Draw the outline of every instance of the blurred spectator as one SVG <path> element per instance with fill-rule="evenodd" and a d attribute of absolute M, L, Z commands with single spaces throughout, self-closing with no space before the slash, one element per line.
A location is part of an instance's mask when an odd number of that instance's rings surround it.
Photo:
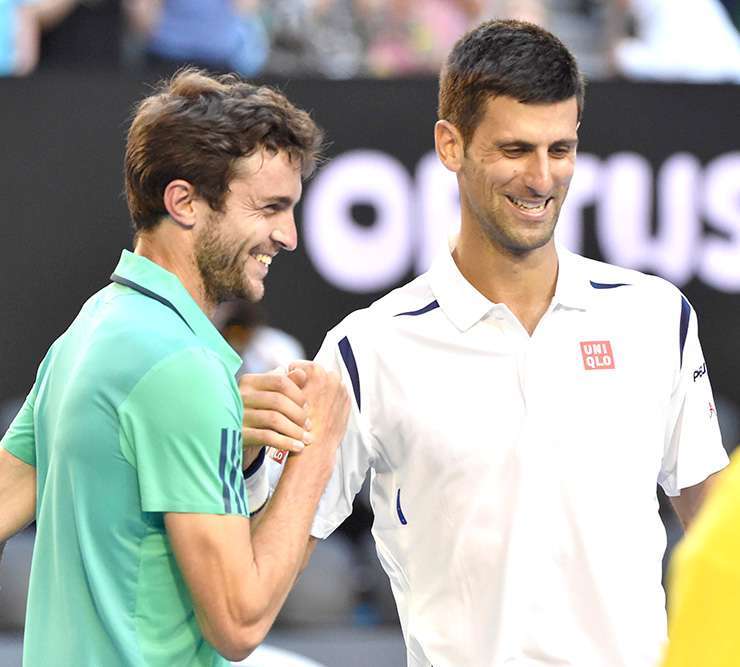
<path fill-rule="evenodd" d="M 122 22 L 120 0 L 78 0 L 71 3 L 73 7 L 59 24 L 43 32 L 41 44 L 41 57 L 40 68 L 116 68 L 121 65 L 120 48 L 122 29 Z"/>
<path fill-rule="evenodd" d="M 615 47 L 614 60 L 617 71 L 625 76 L 638 79 L 704 82 L 740 81 L 740 37 L 724 5 L 718 0 L 617 0 L 620 6 L 634 22 L 636 36 L 620 38 Z"/>
<path fill-rule="evenodd" d="M 268 372 L 280 366 L 285 367 L 294 360 L 305 358 L 305 352 L 300 342 L 285 332 L 267 325 L 264 311 L 261 305 L 243 300 L 235 300 L 223 304 L 218 307 L 213 319 L 216 326 L 235 351 L 242 357 L 244 363 L 237 374 Z"/>
<path fill-rule="evenodd" d="M 265 5 L 264 15 L 271 41 L 271 53 L 266 69 L 272 75 L 305 75 L 341 79 L 353 77 L 362 74 L 364 66 L 364 45 L 361 35 L 361 29 L 353 0 L 273 0 Z"/>
<path fill-rule="evenodd" d="M 549 5 L 552 0 L 482 0 L 482 9 L 480 17 L 481 21 L 491 18 L 500 19 L 513 19 L 527 21 L 543 26 L 548 26 L 549 9 Z"/>
<path fill-rule="evenodd" d="M 547 23 L 543 24 L 561 39 L 575 55 L 582 73 L 589 79 L 602 79 L 613 75 L 610 59 L 610 31 L 614 0 L 549 0 L 544 4 L 548 5 Z"/>
<path fill-rule="evenodd" d="M 262 70 L 269 52 L 269 43 L 260 12 L 261 4 L 259 0 L 125 0 L 123 5 L 129 24 L 127 51 L 130 60 L 135 60 L 137 55 L 143 54 L 149 61 L 174 67 L 186 64 L 198 65 L 219 71 L 233 71 L 245 76 L 254 76 Z"/>
<path fill-rule="evenodd" d="M 0 0 L 0 76 L 16 75 L 25 76 L 34 70 L 39 62 L 41 35 L 42 31 L 50 29 L 62 20 L 77 5 L 77 0 Z"/>
<path fill-rule="evenodd" d="M 437 72 L 446 55 L 458 38 L 477 22 L 483 8 L 482 0 L 429 0 L 423 3 L 410 0 L 356 0 L 358 9 L 367 28 L 367 71 L 370 75 L 384 77 L 400 75 L 404 76 Z"/>

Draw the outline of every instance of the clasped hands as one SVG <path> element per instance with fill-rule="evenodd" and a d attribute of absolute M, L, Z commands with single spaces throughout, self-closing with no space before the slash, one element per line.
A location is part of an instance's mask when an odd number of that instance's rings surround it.
<path fill-rule="evenodd" d="M 244 453 L 243 464 L 245 470 L 257 456 L 264 445 L 296 454 L 315 444 L 336 448 L 344 433 L 349 412 L 349 397 L 338 373 L 326 370 L 317 363 L 308 361 L 297 361 L 290 364 L 287 373 L 278 371 L 258 374 L 244 374 L 238 382 L 244 408 L 242 429 Z"/>

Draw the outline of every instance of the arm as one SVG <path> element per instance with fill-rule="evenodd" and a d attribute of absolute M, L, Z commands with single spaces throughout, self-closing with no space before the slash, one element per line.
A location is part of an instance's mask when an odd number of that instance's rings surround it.
<path fill-rule="evenodd" d="M 336 449 L 344 432 L 349 404 L 348 397 L 337 375 L 310 364 L 303 368 L 309 378 L 303 391 L 308 403 L 311 422 L 312 446 L 289 458 L 282 478 L 258 525 L 252 528 L 248 519 L 236 516 L 166 513 L 165 526 L 179 566 L 190 591 L 204 636 L 222 655 L 233 660 L 244 659 L 264 638 L 304 563 L 309 530 L 319 500 L 333 468 Z M 301 400 L 295 392 L 300 390 L 294 388 L 295 403 Z"/>
<path fill-rule="evenodd" d="M 36 502 L 36 466 L 34 408 L 37 392 L 38 381 L 32 388 L 18 413 L 10 425 L 0 442 L 0 557 L 4 542 L 31 522 L 35 518 Z M 39 376 L 44 366 L 45 361 L 39 371 Z"/>
<path fill-rule="evenodd" d="M 669 401 L 668 408 L 663 457 L 658 481 L 672 501 L 681 522 L 686 526 L 690 523 L 713 482 L 715 473 L 726 466 L 728 459 L 722 441 L 707 367 L 699 341 L 697 316 L 686 300 L 678 294 L 676 311 L 682 314 L 675 321 L 675 330 L 681 346 L 677 349 L 674 387 Z"/>
<path fill-rule="evenodd" d="M 719 473 L 714 473 L 703 481 L 695 485 L 682 489 L 679 495 L 670 498 L 673 507 L 680 520 L 685 531 L 690 526 L 712 487 L 716 478 Z"/>
<path fill-rule="evenodd" d="M 124 0 L 122 4 L 122 9 L 125 16 L 131 29 L 135 34 L 147 37 L 151 35 L 155 30 L 161 16 L 163 5 L 163 0 Z"/>
<path fill-rule="evenodd" d="M 48 30 L 53 28 L 66 18 L 76 7 L 79 3 L 79 0 L 38 0 L 29 5 L 35 16 L 41 30 Z"/>
<path fill-rule="evenodd" d="M 6 540 L 29 524 L 34 519 L 36 496 L 36 472 L 34 467 L 20 460 L 0 447 L 0 558 Z"/>

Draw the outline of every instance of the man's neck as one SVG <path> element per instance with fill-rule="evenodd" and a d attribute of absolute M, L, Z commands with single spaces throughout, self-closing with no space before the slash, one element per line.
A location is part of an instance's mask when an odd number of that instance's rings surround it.
<path fill-rule="evenodd" d="M 542 247 L 524 254 L 512 253 L 495 246 L 487 239 L 461 233 L 452 256 L 463 276 L 480 292 L 492 302 L 505 304 L 531 335 L 550 304 L 554 295 L 558 272 L 558 261 L 553 239 Z"/>
<path fill-rule="evenodd" d="M 207 298 L 201 277 L 191 248 L 183 243 L 182 238 L 177 234 L 177 230 L 169 229 L 165 222 L 161 222 L 154 230 L 141 233 L 137 236 L 134 253 L 146 258 L 172 273 L 177 277 L 201 309 L 207 316 L 211 317 L 215 308 L 215 304 L 211 303 Z"/>

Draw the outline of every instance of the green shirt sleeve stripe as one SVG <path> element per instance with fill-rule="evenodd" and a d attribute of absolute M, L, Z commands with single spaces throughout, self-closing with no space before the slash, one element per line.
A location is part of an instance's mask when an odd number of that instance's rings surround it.
<path fill-rule="evenodd" d="M 234 492 L 239 511 L 246 515 L 248 514 L 245 501 L 241 492 L 241 486 L 238 482 L 239 478 L 243 479 L 243 475 L 239 474 L 241 466 L 241 434 L 235 430 L 232 435 L 232 459 L 231 486 Z"/>
<path fill-rule="evenodd" d="M 248 516 L 245 494 L 246 488 L 242 477 L 238 474 L 241 467 L 240 460 L 241 434 L 236 430 L 222 428 L 221 433 L 221 442 L 219 464 L 219 475 L 222 485 L 222 491 L 225 513 L 231 514 L 233 505 L 236 512 Z"/>
<path fill-rule="evenodd" d="M 228 443 L 228 429 L 224 428 L 221 431 L 221 442 L 219 466 L 219 476 L 221 480 L 224 503 L 224 509 L 227 514 L 231 514 L 231 499 L 229 489 L 226 480 L 226 467 Z"/>

